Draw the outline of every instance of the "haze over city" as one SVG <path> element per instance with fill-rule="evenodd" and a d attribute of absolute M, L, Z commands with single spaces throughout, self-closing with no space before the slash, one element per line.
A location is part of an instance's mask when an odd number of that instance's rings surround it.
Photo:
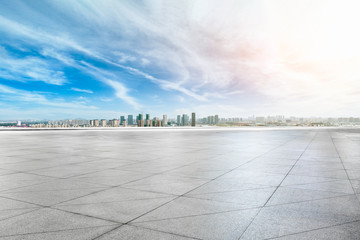
<path fill-rule="evenodd" d="M 26 1 L 1 1 L 0 16 L 0 119 L 30 119 L 111 118 L 136 112 L 147 112 L 160 116 L 165 113 L 174 117 L 178 114 L 196 112 L 199 117 L 217 114 L 223 117 L 237 117 L 279 115 L 303 117 L 358 117 L 360 96 L 358 89 L 360 85 L 358 69 L 360 58 L 360 35 L 353 23 L 360 22 L 358 1 L 225 1 L 220 3 L 215 1 Z"/>

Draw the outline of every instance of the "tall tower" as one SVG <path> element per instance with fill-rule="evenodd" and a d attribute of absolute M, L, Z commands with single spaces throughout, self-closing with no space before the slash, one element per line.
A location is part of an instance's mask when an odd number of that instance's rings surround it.
<path fill-rule="evenodd" d="M 167 116 L 168 115 L 163 115 L 162 126 L 165 127 L 167 126 L 167 121 L 168 123 Z"/>
<path fill-rule="evenodd" d="M 123 121 L 125 120 L 125 116 L 120 116 L 120 125 L 123 125 Z"/>
<path fill-rule="evenodd" d="M 128 115 L 128 121 L 127 121 L 129 125 L 133 125 L 133 115 Z"/>
<path fill-rule="evenodd" d="M 138 119 L 138 127 L 144 127 L 144 123 L 143 114 L 139 114 Z"/>
<path fill-rule="evenodd" d="M 219 124 L 219 116 L 217 115 L 215 115 L 215 124 Z"/>
<path fill-rule="evenodd" d="M 189 123 L 189 118 L 187 114 L 183 114 L 182 119 L 182 124 L 183 126 L 187 126 Z"/>
<path fill-rule="evenodd" d="M 177 115 L 177 125 L 180 126 L 181 124 L 181 116 L 179 115 Z"/>
<path fill-rule="evenodd" d="M 195 127 L 196 123 L 196 119 L 195 112 L 192 113 L 191 126 L 194 127 Z"/>

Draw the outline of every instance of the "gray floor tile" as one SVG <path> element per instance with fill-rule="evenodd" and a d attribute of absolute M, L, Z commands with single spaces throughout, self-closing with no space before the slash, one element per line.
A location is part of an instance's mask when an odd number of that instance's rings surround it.
<path fill-rule="evenodd" d="M 75 240 L 87 240 L 92 239 L 105 233 L 109 231 L 115 227 L 113 226 L 106 226 L 102 227 L 96 227 L 80 229 L 68 230 L 59 231 L 55 231 L 44 233 L 39 233 L 27 234 L 17 235 L 5 237 L 0 237 L 0 240 L 37 240 L 41 239 L 62 240 L 70 239 Z"/>
<path fill-rule="evenodd" d="M 309 239 L 326 240 L 356 240 L 360 239 L 360 221 L 357 221 L 357 222 L 339 225 L 306 232 L 292 235 L 283 236 L 283 237 L 276 238 L 274 239 L 281 240 L 305 240 Z"/>
<path fill-rule="evenodd" d="M 166 197 L 162 198 L 157 198 L 138 200 L 125 201 L 115 202 L 104 202 L 88 204 L 82 204 L 64 205 L 56 206 L 57 209 L 59 209 L 82 214 L 84 215 L 97 217 L 103 219 L 110 220 L 122 223 L 126 223 L 156 208 L 174 199 L 176 197 Z"/>
<path fill-rule="evenodd" d="M 244 205 L 233 203 L 227 203 L 209 200 L 203 199 L 192 198 L 184 197 L 180 197 L 141 217 L 135 220 L 134 222 L 140 222 L 167 219 L 183 217 L 200 215 L 220 212 L 233 211 L 248 208 L 246 205 Z"/>
<path fill-rule="evenodd" d="M 40 191 L 29 191 L 0 193 L 0 198 L 1 196 L 27 202 L 44 206 L 49 206 L 84 196 L 100 190 L 97 187 L 96 189 L 82 189 L 62 190 Z"/>
<path fill-rule="evenodd" d="M 348 194 L 354 194 L 354 191 L 351 184 L 349 180 L 337 180 L 335 181 L 318 183 L 304 184 L 290 186 L 293 188 L 305 189 L 312 190 L 316 190 L 334 192 Z"/>
<path fill-rule="evenodd" d="M 51 209 L 45 208 L 8 219 L 0 221 L 0 236 L 16 235 L 21 234 L 46 232 L 63 230 L 67 230 L 79 228 L 113 225 L 114 223 L 102 220 L 79 215 L 68 213 L 62 211 Z"/>
<path fill-rule="evenodd" d="M 345 193 L 341 193 L 324 191 L 315 190 L 301 189 L 289 187 L 279 187 L 267 204 L 267 206 L 283 204 L 290 203 L 305 201 L 309 201 L 313 200 L 322 199 L 347 195 L 349 195 Z"/>
<path fill-rule="evenodd" d="M 305 176 L 291 175 L 291 174 L 287 176 L 282 183 L 281 186 L 287 186 L 298 185 L 316 183 L 329 182 L 339 180 L 337 179 L 331 178 L 317 177 L 309 176 Z"/>
<path fill-rule="evenodd" d="M 250 210 L 245 210 L 233 212 L 222 213 L 205 215 L 172 219 L 148 222 L 138 223 L 133 225 L 181 235 L 194 238 L 220 240 L 229 239 L 237 239 L 245 229 L 252 219 L 257 214 L 258 209 L 254 209 Z"/>
<path fill-rule="evenodd" d="M 232 203 L 236 203 L 248 206 L 249 207 L 259 207 L 263 206 L 270 197 L 275 190 L 277 188 L 271 187 L 267 188 L 261 189 L 241 190 L 243 191 L 224 192 L 219 193 L 197 194 L 189 194 L 187 195 L 196 198 L 207 199 L 216 201 Z"/>
<path fill-rule="evenodd" d="M 0 197 L 0 210 L 18 209 L 29 208 L 35 208 L 39 206 L 31 204 L 28 203 L 15 200 L 6 198 Z"/>
<path fill-rule="evenodd" d="M 177 235 L 152 230 L 138 227 L 134 226 L 125 225 L 99 238 L 99 240 L 111 240 L 116 239 L 137 240 L 147 240 L 151 239 L 164 240 L 189 240 L 193 238 L 189 238 Z"/>
<path fill-rule="evenodd" d="M 180 195 L 184 194 L 206 183 L 208 181 L 198 180 L 194 180 L 190 182 L 166 183 L 158 184 L 146 184 L 140 185 L 136 184 L 127 184 L 123 185 L 123 187 L 140 190 L 150 191 L 169 194 Z"/>
<path fill-rule="evenodd" d="M 269 188 L 271 186 L 265 185 L 253 184 L 238 182 L 237 183 L 236 179 L 220 179 L 222 180 L 218 180 L 212 181 L 190 192 L 189 194 L 197 194 L 216 193 L 232 191 L 237 191 L 255 189 Z"/>
<path fill-rule="evenodd" d="M 272 238 L 284 235 L 292 234 L 300 232 L 312 230 L 353 221 L 360 220 L 360 215 L 358 214 L 360 210 L 360 205 L 355 196 L 351 194 L 351 196 L 340 197 L 306 202 L 289 204 L 274 206 L 263 208 L 244 234 L 241 239 L 259 239 Z"/>
<path fill-rule="evenodd" d="M 133 200 L 149 199 L 156 198 L 168 197 L 172 197 L 172 195 L 152 192 L 129 189 L 117 187 L 118 188 L 113 188 L 96 193 L 87 196 L 81 197 L 63 204 L 62 205 L 67 204 L 65 205 L 74 204 L 79 204 L 100 203 L 113 202 Z"/>
<path fill-rule="evenodd" d="M 44 183 L 40 183 L 35 185 L 27 186 L 9 190 L 3 191 L 3 193 L 16 192 L 32 192 L 49 191 L 58 190 L 56 191 L 63 190 L 85 189 L 99 190 L 104 189 L 109 187 L 102 184 L 84 182 L 79 180 L 69 179 L 56 179 L 54 180 L 48 181 Z"/>
<path fill-rule="evenodd" d="M 24 208 L 20 209 L 12 209 L 0 210 L 0 221 L 6 219 L 21 215 L 26 213 L 29 212 L 36 210 L 38 208 Z"/>

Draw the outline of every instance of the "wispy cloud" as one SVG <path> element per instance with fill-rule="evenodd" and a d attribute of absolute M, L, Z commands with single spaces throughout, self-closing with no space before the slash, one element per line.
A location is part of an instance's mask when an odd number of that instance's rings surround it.
<path fill-rule="evenodd" d="M 74 91 L 86 93 L 93 94 L 93 91 L 85 89 L 73 88 L 75 87 L 72 88 L 70 89 Z"/>
<path fill-rule="evenodd" d="M 117 98 L 121 99 L 132 106 L 136 110 L 138 110 L 143 106 L 137 102 L 134 98 L 129 95 L 129 89 L 124 86 L 124 84 L 118 81 L 118 77 L 112 73 L 98 68 L 84 61 L 80 61 L 82 65 L 87 67 L 86 70 L 88 74 L 90 74 L 99 80 L 113 88 L 115 90 L 115 94 Z"/>
<path fill-rule="evenodd" d="M 0 77 L 9 80 L 13 80 L 25 82 L 30 81 L 39 81 L 44 82 L 48 84 L 58 85 L 62 85 L 68 82 L 62 71 L 56 69 L 50 62 L 45 60 L 38 57 L 33 57 L 17 58 L 12 56 L 2 47 L 0 54 Z"/>
<path fill-rule="evenodd" d="M 43 95 L 35 92 L 32 92 L 14 88 L 1 84 L 0 85 L 0 97 L 2 96 L 6 98 L 6 100 L 10 102 L 14 102 L 14 104 L 37 104 L 55 107 L 64 108 L 71 108 L 76 109 L 80 108 L 89 109 L 96 109 L 96 107 L 83 104 L 83 102 L 75 101 L 67 102 L 60 98 L 56 98 L 50 99 Z"/>
<path fill-rule="evenodd" d="M 165 90 L 178 91 L 200 101 L 207 101 L 206 97 L 203 96 L 183 86 L 182 87 L 182 82 L 176 81 L 168 81 L 157 78 L 134 67 L 124 65 L 120 63 L 132 62 L 136 60 L 136 57 L 117 51 L 112 51 L 112 49 L 107 49 L 107 51 L 112 52 L 111 57 L 118 60 L 112 60 L 96 52 L 96 49 L 101 46 L 93 46 L 83 47 L 74 40 L 66 36 L 58 36 L 54 37 L 54 35 L 47 32 L 36 31 L 30 27 L 5 18 L 0 15 L 0 20 L 4 20 L 8 25 L 3 28 L 12 34 L 19 35 L 36 41 L 40 43 L 44 46 L 52 46 L 42 51 L 42 55 L 52 57 L 68 65 L 72 65 L 75 63 L 70 59 L 56 51 L 55 50 L 56 48 L 62 50 L 69 49 L 81 52 L 104 62 L 120 68 L 138 76 L 140 76 L 158 85 Z M 140 65 L 149 65 L 150 60 L 144 57 L 140 59 Z M 13 28 L 9 28 L 9 26 L 13 26 Z M 34 34 L 30 34 L 31 31 Z"/>
<path fill-rule="evenodd" d="M 128 90 L 124 85 L 119 82 L 112 80 L 108 79 L 104 79 L 104 82 L 111 86 L 115 91 L 115 95 L 119 98 L 130 104 L 134 107 L 135 110 L 137 110 L 141 109 L 142 106 L 139 104 L 137 102 L 134 98 L 129 96 L 128 94 Z"/>
<path fill-rule="evenodd" d="M 70 57 L 63 54 L 52 49 L 50 50 L 43 50 L 43 54 L 50 57 L 55 58 L 65 64 L 76 68 L 81 70 L 85 73 L 94 77 L 98 80 L 106 84 L 114 89 L 116 97 L 124 101 L 134 107 L 135 111 L 141 108 L 141 106 L 135 99 L 128 95 L 129 89 L 122 83 L 114 79 L 119 79 L 115 75 L 105 70 L 96 67 L 84 61 L 76 61 Z M 80 92 L 93 93 L 93 91 L 76 88 L 72 87 L 71 90 Z M 113 79 L 108 79 L 112 77 Z"/>

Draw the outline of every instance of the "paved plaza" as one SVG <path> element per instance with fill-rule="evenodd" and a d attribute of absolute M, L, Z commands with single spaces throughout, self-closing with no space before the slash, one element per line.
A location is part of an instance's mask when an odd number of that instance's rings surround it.
<path fill-rule="evenodd" d="M 324 129 L 308 128 L 286 129 L 248 129 L 244 130 L 214 129 L 130 129 L 112 130 L 61 130 L 27 131 L 0 131 L 0 240 L 61 239 L 81 240 L 88 239 L 124 239 L 128 240 L 155 239 L 177 240 L 198 239 L 360 239 L 360 129 Z"/>

